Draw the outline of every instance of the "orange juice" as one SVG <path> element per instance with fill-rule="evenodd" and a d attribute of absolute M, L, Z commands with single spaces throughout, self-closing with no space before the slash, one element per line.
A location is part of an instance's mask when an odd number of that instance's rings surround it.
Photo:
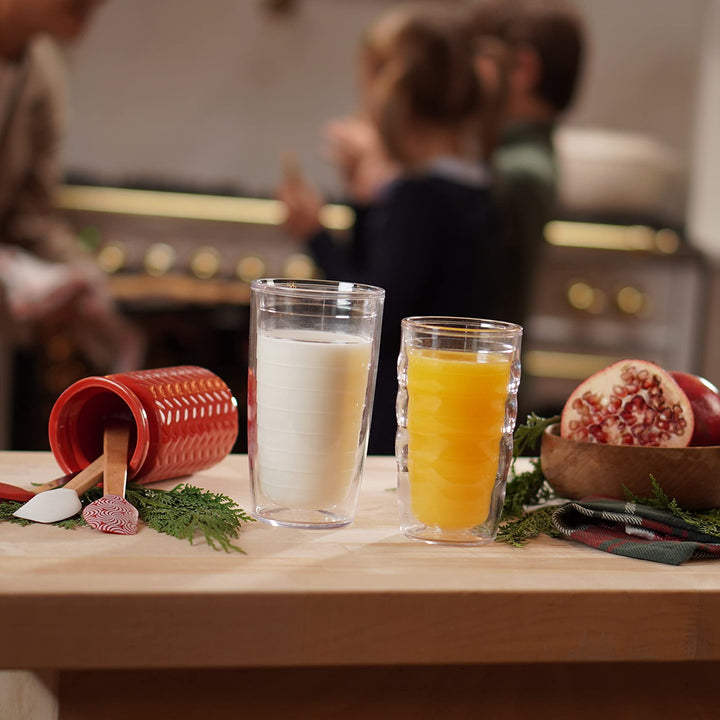
<path fill-rule="evenodd" d="M 408 436 L 408 471 L 412 512 L 417 519 L 426 525 L 452 530 L 472 527 L 483 523 L 488 517 L 493 487 L 496 479 L 510 372 L 511 357 L 497 353 L 479 353 L 409 348 L 407 376 L 408 404 L 407 426 Z"/>

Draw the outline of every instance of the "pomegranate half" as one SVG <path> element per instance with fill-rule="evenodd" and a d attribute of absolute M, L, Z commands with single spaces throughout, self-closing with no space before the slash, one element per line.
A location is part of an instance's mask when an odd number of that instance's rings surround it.
<path fill-rule="evenodd" d="M 688 447 L 693 434 L 694 424 L 693 411 L 688 397 L 671 375 L 655 363 L 636 359 L 629 359 L 617 362 L 594 374 L 580 384 L 566 401 L 561 418 L 561 437 L 569 439 L 615 445 L 632 445 L 650 447 Z"/>

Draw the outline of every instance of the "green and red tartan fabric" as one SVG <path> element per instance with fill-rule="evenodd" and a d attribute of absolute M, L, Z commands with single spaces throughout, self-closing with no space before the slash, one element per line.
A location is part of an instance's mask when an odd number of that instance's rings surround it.
<path fill-rule="evenodd" d="M 720 537 L 704 534 L 671 514 L 645 505 L 599 497 L 589 497 L 563 504 L 553 515 L 553 521 L 558 530 L 569 538 L 603 551 L 623 556 L 674 565 L 678 565 L 691 559 L 720 557 Z"/>

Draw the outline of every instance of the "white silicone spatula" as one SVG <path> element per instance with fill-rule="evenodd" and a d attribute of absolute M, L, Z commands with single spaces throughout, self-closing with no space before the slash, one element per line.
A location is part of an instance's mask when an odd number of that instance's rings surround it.
<path fill-rule="evenodd" d="M 103 532 L 129 535 L 137 533 L 138 510 L 124 498 L 127 476 L 127 462 L 130 430 L 128 425 L 123 423 L 108 423 L 104 429 L 103 478 L 103 497 L 86 506 L 83 512 L 83 517 L 90 526 Z"/>
<path fill-rule="evenodd" d="M 46 489 L 47 486 L 41 486 L 35 490 L 37 494 L 12 514 L 17 517 L 41 523 L 48 523 L 57 522 L 72 517 L 81 511 L 82 507 L 79 497 L 99 481 L 103 473 L 104 461 L 102 455 L 80 472 L 63 487 L 52 489 Z M 52 485 L 57 481 L 52 481 L 48 486 Z"/>

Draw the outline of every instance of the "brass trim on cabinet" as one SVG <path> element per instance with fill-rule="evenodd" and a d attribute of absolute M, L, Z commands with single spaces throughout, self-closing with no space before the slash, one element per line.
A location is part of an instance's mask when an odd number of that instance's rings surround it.
<path fill-rule="evenodd" d="M 528 350 L 523 357 L 523 372 L 530 376 L 559 379 L 583 380 L 596 372 L 621 359 L 623 357 L 592 354 L 537 350 Z"/>
<path fill-rule="evenodd" d="M 57 204 L 65 210 L 85 211 L 204 220 L 271 225 L 280 226 L 284 219 L 283 204 L 277 200 L 269 199 L 209 195 L 187 193 L 105 187 L 64 185 L 58 189 Z M 354 212 L 347 205 L 327 204 L 321 211 L 321 222 L 330 230 L 347 230 L 354 223 Z"/>
<path fill-rule="evenodd" d="M 671 254 L 676 253 L 680 246 L 680 239 L 675 231 L 665 228 L 658 230 L 642 225 L 620 225 L 566 221 L 557 221 L 548 222 L 545 227 L 545 238 L 548 243 L 556 246 L 629 251 L 644 251 Z"/>

